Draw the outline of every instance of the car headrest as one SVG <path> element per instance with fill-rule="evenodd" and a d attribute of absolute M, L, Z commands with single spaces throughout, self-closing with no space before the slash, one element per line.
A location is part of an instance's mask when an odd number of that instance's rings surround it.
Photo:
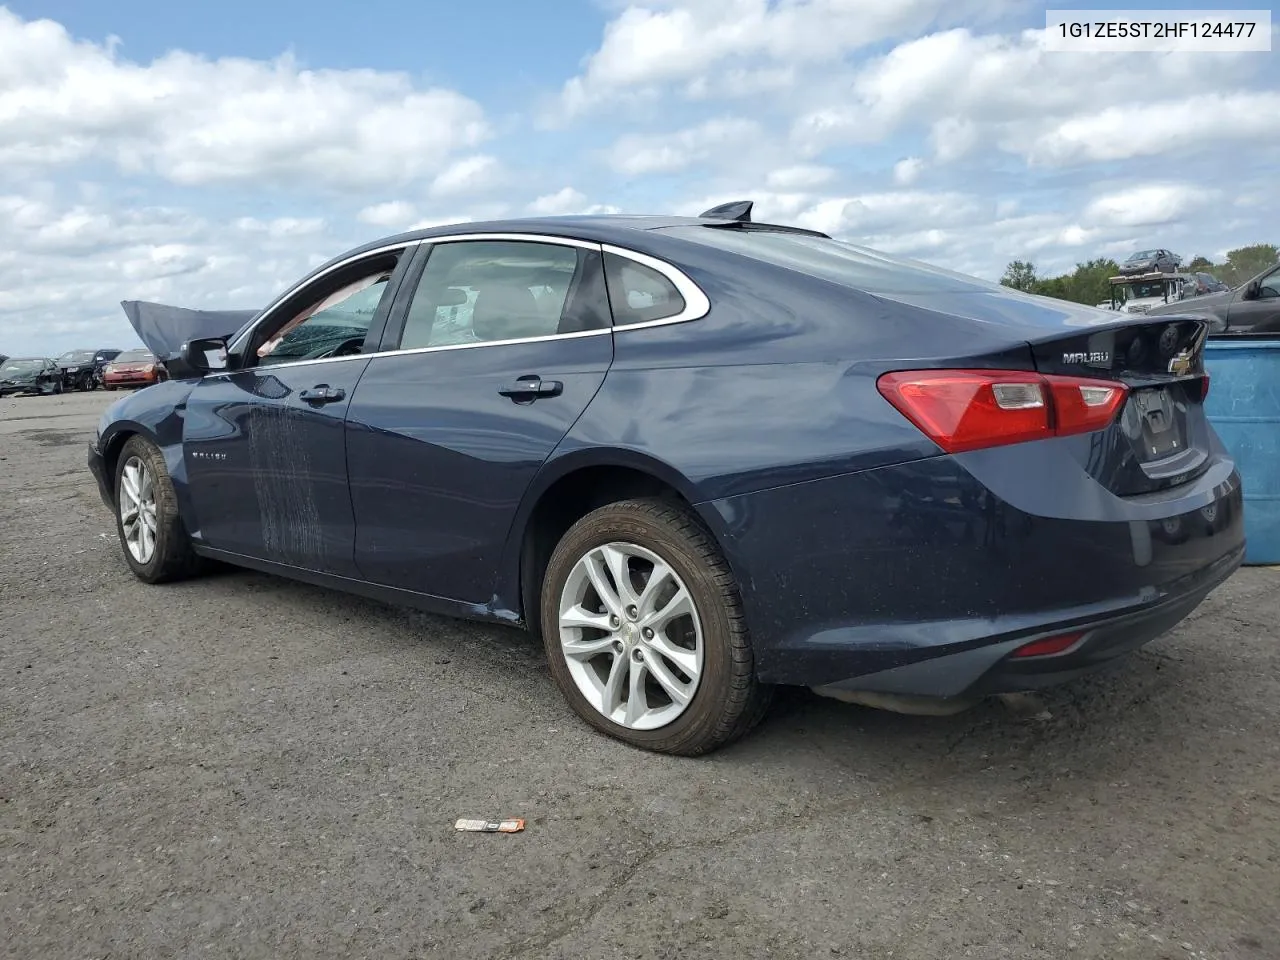
<path fill-rule="evenodd" d="M 473 306 L 472 326 L 475 336 L 481 340 L 498 340 L 554 333 L 554 323 L 549 330 L 547 320 L 539 310 L 536 299 L 529 288 L 501 285 L 481 290 Z"/>

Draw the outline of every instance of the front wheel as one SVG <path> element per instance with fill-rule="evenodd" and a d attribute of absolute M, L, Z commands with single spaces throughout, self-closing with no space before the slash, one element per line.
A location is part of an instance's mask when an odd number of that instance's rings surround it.
<path fill-rule="evenodd" d="M 595 728 L 629 744 L 657 752 L 689 756 L 707 753 L 746 734 L 764 715 L 772 692 L 755 677 L 753 654 L 736 583 L 714 540 L 686 508 L 659 500 L 645 499 L 610 504 L 583 517 L 566 533 L 551 556 L 544 579 L 541 604 L 542 634 L 553 678 L 575 712 Z"/>
<path fill-rule="evenodd" d="M 126 443 L 118 459 L 116 473 L 116 517 L 118 534 L 128 566 L 140 580 L 153 584 L 186 578 L 200 571 L 203 562 L 194 552 L 179 515 L 174 489 L 160 450 L 143 436 L 133 436 Z"/>

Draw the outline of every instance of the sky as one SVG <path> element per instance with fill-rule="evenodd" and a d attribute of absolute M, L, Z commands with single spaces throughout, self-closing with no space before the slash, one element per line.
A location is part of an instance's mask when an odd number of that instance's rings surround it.
<path fill-rule="evenodd" d="M 754 199 L 755 219 L 795 224 L 993 280 L 1012 259 L 1032 260 L 1045 276 L 1087 260 L 1157 246 L 1218 259 L 1235 246 L 1280 241 L 1280 63 L 1274 53 L 1082 53 L 1045 50 L 1045 4 L 1016 0 L 425 0 L 327 6 L 298 0 L 177 4 L 170 0 L 0 0 L 0 354 L 28 355 L 137 344 L 118 302 L 139 299 L 203 308 L 258 308 L 317 264 L 354 246 L 413 226 L 526 215 L 614 212 L 692 215 L 727 199 Z M 1160 9 L 1218 6 L 1165 1 Z"/>

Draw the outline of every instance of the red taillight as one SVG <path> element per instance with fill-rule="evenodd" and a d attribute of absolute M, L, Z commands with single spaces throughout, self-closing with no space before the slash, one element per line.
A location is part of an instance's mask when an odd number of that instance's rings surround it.
<path fill-rule="evenodd" d="M 1201 400 L 1206 400 L 1210 389 L 1210 377 L 1208 373 L 1205 373 L 1201 379 Z"/>
<path fill-rule="evenodd" d="M 1118 382 L 1056 376 L 1046 376 L 1053 398 L 1054 420 L 1054 433 L 1060 436 L 1101 430 L 1110 425 L 1125 399 L 1126 387 Z"/>
<path fill-rule="evenodd" d="M 947 452 L 952 453 L 1099 430 L 1111 424 L 1128 391 L 1120 382 L 997 370 L 925 370 L 882 374 L 876 383 L 880 392 L 891 404 Z"/>
<path fill-rule="evenodd" d="M 1061 653 L 1071 648 L 1083 636 L 1082 632 L 1072 633 L 1049 637 L 1031 642 L 1014 650 L 1010 656 L 1019 658 L 1047 656 Z"/>

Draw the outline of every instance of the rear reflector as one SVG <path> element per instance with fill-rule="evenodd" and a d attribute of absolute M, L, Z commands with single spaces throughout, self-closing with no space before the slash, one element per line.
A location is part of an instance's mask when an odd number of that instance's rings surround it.
<path fill-rule="evenodd" d="M 1062 653 L 1073 646 L 1084 634 L 1080 632 L 1045 638 L 1027 644 L 1014 650 L 1010 656 L 1020 658 L 1046 656 Z"/>
<path fill-rule="evenodd" d="M 877 380 L 878 391 L 896 408 L 944 450 L 953 453 L 1104 429 L 1113 422 L 1127 395 L 1127 388 L 1121 382 L 998 370 L 927 370 L 886 373 Z"/>

